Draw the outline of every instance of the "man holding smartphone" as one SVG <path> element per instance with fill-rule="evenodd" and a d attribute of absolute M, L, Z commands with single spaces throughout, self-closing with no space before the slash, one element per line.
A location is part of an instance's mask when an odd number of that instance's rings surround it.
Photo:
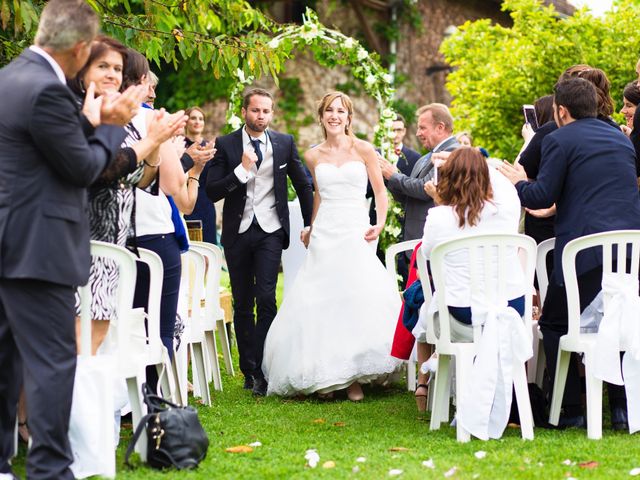
<path fill-rule="evenodd" d="M 542 160 L 536 182 L 529 182 L 524 168 L 520 164 L 511 165 L 506 162 L 499 169 L 516 187 L 522 206 L 534 209 L 547 208 L 555 203 L 557 207 L 553 274 L 550 279 L 540 322 L 549 376 L 554 379 L 560 337 L 568 332 L 567 302 L 562 269 L 562 255 L 564 247 L 571 240 L 590 234 L 616 230 L 640 229 L 640 204 L 635 173 L 635 154 L 632 144 L 625 135 L 597 118 L 597 94 L 593 84 L 581 78 L 571 78 L 556 83 L 553 108 L 558 129 L 545 137 L 542 143 Z M 592 250 L 578 257 L 576 267 L 581 311 L 587 307 L 601 289 L 603 259 L 601 250 Z M 565 427 L 585 427 L 585 422 L 581 402 L 581 389 L 576 362 L 571 362 L 563 402 L 563 415 L 558 426 Z M 608 384 L 612 427 L 617 430 L 629 429 L 624 388 Z"/>

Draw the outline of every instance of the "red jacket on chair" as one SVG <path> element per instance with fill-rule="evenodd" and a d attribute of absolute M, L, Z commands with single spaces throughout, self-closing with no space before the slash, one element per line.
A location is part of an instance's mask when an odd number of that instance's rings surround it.
<path fill-rule="evenodd" d="M 391 355 L 402 360 L 408 360 L 411 354 L 415 340 L 415 338 L 411 332 L 412 331 L 407 330 L 402 321 L 404 309 L 404 299 L 403 301 L 403 305 L 400 310 L 391 350 Z M 418 271 L 416 265 L 416 257 L 418 249 L 421 247 L 422 241 L 415 247 L 410 260 L 408 279 L 405 288 L 407 288 L 418 279 Z"/>

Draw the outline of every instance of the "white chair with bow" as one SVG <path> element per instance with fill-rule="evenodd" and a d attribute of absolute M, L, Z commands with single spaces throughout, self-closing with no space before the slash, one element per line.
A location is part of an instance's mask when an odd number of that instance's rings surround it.
<path fill-rule="evenodd" d="M 543 386 L 544 373 L 545 365 L 545 356 L 542 339 L 542 334 L 539 328 L 538 321 L 533 321 L 533 357 L 528 361 L 527 366 L 528 382 L 537 384 L 541 389 Z M 547 256 L 552 253 L 555 246 L 555 238 L 551 238 L 543 241 L 537 247 L 536 273 L 538 282 L 539 301 L 541 311 L 544 304 L 549 283 L 549 274 L 547 266 Z"/>
<path fill-rule="evenodd" d="M 108 401 L 111 407 L 111 413 L 108 418 L 100 417 L 101 435 L 113 435 L 114 394 L 116 394 L 116 385 L 112 381 L 118 378 L 125 379 L 133 424 L 137 425 L 146 412 L 146 408 L 142 400 L 141 387 L 144 376 L 144 359 L 142 353 L 134 351 L 132 339 L 134 330 L 133 313 L 132 307 L 136 280 L 136 257 L 125 248 L 107 242 L 91 241 L 91 256 L 112 260 L 118 267 L 118 279 L 116 291 L 116 318 L 111 319 L 107 335 L 96 356 L 91 357 L 91 289 L 88 284 L 80 289 L 81 303 L 81 329 L 80 334 L 81 354 L 78 359 L 78 368 L 75 379 L 81 377 L 83 368 L 90 372 L 92 367 L 97 369 L 91 375 L 96 375 L 108 366 L 111 371 L 111 385 L 103 385 L 104 390 L 97 392 L 101 399 L 94 399 L 93 408 L 97 408 L 96 403 Z M 72 444 L 76 435 L 71 433 L 76 430 L 74 416 L 74 412 L 81 412 L 84 406 L 75 404 L 76 393 L 74 386 L 74 403 L 72 407 L 72 419 L 70 423 L 70 438 Z M 146 439 L 136 445 L 142 459 L 146 461 Z M 81 440 L 91 448 L 96 442 L 85 437 Z M 85 474 L 74 469 L 74 474 L 80 478 L 84 478 Z M 97 362 L 103 362 L 102 368 Z M 115 468 L 115 454 L 113 458 Z M 101 421 L 106 420 L 106 424 Z"/>
<path fill-rule="evenodd" d="M 584 354 L 587 413 L 587 436 L 591 439 L 600 439 L 602 435 L 602 381 L 625 386 L 630 434 L 640 430 L 640 303 L 638 278 L 640 253 L 640 230 L 626 230 L 594 234 L 575 239 L 565 246 L 562 257 L 562 264 L 568 304 L 568 333 L 560 338 L 557 366 L 555 375 L 549 422 L 554 425 L 558 424 L 571 353 L 576 352 Z M 603 262 L 602 290 L 603 294 L 603 314 L 597 332 L 582 332 L 580 322 L 580 302 L 575 263 L 576 257 L 580 252 L 592 248 L 601 249 Z M 621 363 L 620 352 L 626 352 Z"/>
<path fill-rule="evenodd" d="M 439 429 L 441 423 L 448 421 L 451 359 L 455 360 L 456 398 L 457 411 L 456 416 L 457 441 L 468 442 L 471 434 L 483 440 L 500 437 L 507 425 L 512 397 L 512 384 L 515 389 L 523 439 L 533 439 L 533 421 L 524 362 L 532 355 L 531 321 L 532 295 L 530 286 L 533 282 L 536 253 L 535 241 L 528 236 L 513 234 L 493 234 L 489 235 L 475 235 L 443 242 L 435 246 L 430 254 L 431 273 L 436 288 L 427 320 L 427 331 L 434 332 L 438 364 L 434 386 L 434 401 L 430 426 L 432 430 Z M 445 261 L 447 254 L 467 250 L 469 257 L 472 327 L 452 319 L 448 309 L 446 284 L 447 272 Z M 525 312 L 522 318 L 515 309 L 507 306 L 507 259 L 513 257 L 514 248 L 525 254 L 523 273 L 523 290 L 525 297 Z"/>
<path fill-rule="evenodd" d="M 412 252 L 421 240 L 417 239 L 418 240 L 409 240 L 390 245 L 385 252 L 385 265 L 388 272 L 391 277 L 396 284 L 398 283 L 398 276 L 396 260 L 397 255 Z M 415 391 L 417 385 L 416 381 L 417 373 L 417 363 L 416 361 L 415 346 L 407 363 L 407 389 L 410 391 Z"/>

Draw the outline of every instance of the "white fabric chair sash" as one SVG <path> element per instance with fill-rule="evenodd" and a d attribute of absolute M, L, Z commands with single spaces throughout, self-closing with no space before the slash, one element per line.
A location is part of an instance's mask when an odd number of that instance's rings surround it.
<path fill-rule="evenodd" d="M 482 327 L 482 332 L 476 346 L 476 356 L 467 390 L 462 397 L 458 418 L 463 428 L 478 438 L 485 440 L 501 437 L 508 422 L 512 400 L 513 366 L 515 362 L 524 362 L 533 356 L 531 337 L 525 328 L 521 317 L 516 310 L 506 305 L 502 306 L 474 305 L 472 309 L 472 322 L 475 329 Z"/>
<path fill-rule="evenodd" d="M 640 298 L 638 294 L 639 285 L 637 276 L 624 273 L 604 273 L 602 283 L 602 288 L 605 300 L 604 314 L 598 330 L 594 359 L 594 377 L 612 384 L 625 385 L 630 434 L 640 430 Z M 622 362 L 620 362 L 620 351 L 626 350 Z"/>

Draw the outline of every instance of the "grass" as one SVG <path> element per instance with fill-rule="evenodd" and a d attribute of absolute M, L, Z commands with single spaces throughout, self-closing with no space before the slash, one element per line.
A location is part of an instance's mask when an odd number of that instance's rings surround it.
<path fill-rule="evenodd" d="M 118 480 L 216 479 L 358 478 L 365 479 L 388 479 L 390 469 L 402 469 L 401 479 L 445 478 L 445 474 L 455 467 L 452 479 L 519 479 L 540 478 L 561 479 L 569 477 L 584 479 L 629 477 L 630 469 L 640 466 L 640 437 L 611 431 L 605 420 L 603 441 L 588 441 L 584 430 L 558 431 L 535 429 L 535 441 L 522 441 L 518 428 L 508 428 L 501 440 L 485 442 L 474 440 L 467 444 L 456 443 L 454 427 L 443 427 L 440 431 L 429 432 L 428 417 L 417 414 L 412 396 L 401 383 L 386 387 L 365 387 L 365 400 L 360 403 L 351 403 L 342 395 L 331 401 L 323 401 L 313 397 L 305 399 L 253 398 L 249 392 L 242 389 L 242 375 L 231 377 L 223 373 L 224 392 L 212 392 L 213 406 L 209 408 L 197 405 L 201 421 L 209 436 L 210 444 L 207 457 L 198 470 L 190 472 L 160 472 L 149 469 L 137 462 L 134 470 L 123 466 L 123 455 L 132 431 L 123 429 L 121 443 L 117 453 Z M 257 441 L 263 444 L 250 453 L 240 454 L 226 453 L 225 448 L 240 445 L 247 445 Z M 321 458 L 316 469 L 305 467 L 305 451 L 314 448 Z M 24 477 L 24 449 L 17 460 L 17 472 Z M 480 460 L 473 455 L 480 450 L 486 451 L 486 457 Z M 421 462 L 433 459 L 434 469 L 423 466 Z M 323 462 L 336 462 L 334 468 L 323 468 Z M 579 463 L 598 462 L 589 469 Z M 359 457 L 365 457 L 365 463 L 355 461 Z"/>

